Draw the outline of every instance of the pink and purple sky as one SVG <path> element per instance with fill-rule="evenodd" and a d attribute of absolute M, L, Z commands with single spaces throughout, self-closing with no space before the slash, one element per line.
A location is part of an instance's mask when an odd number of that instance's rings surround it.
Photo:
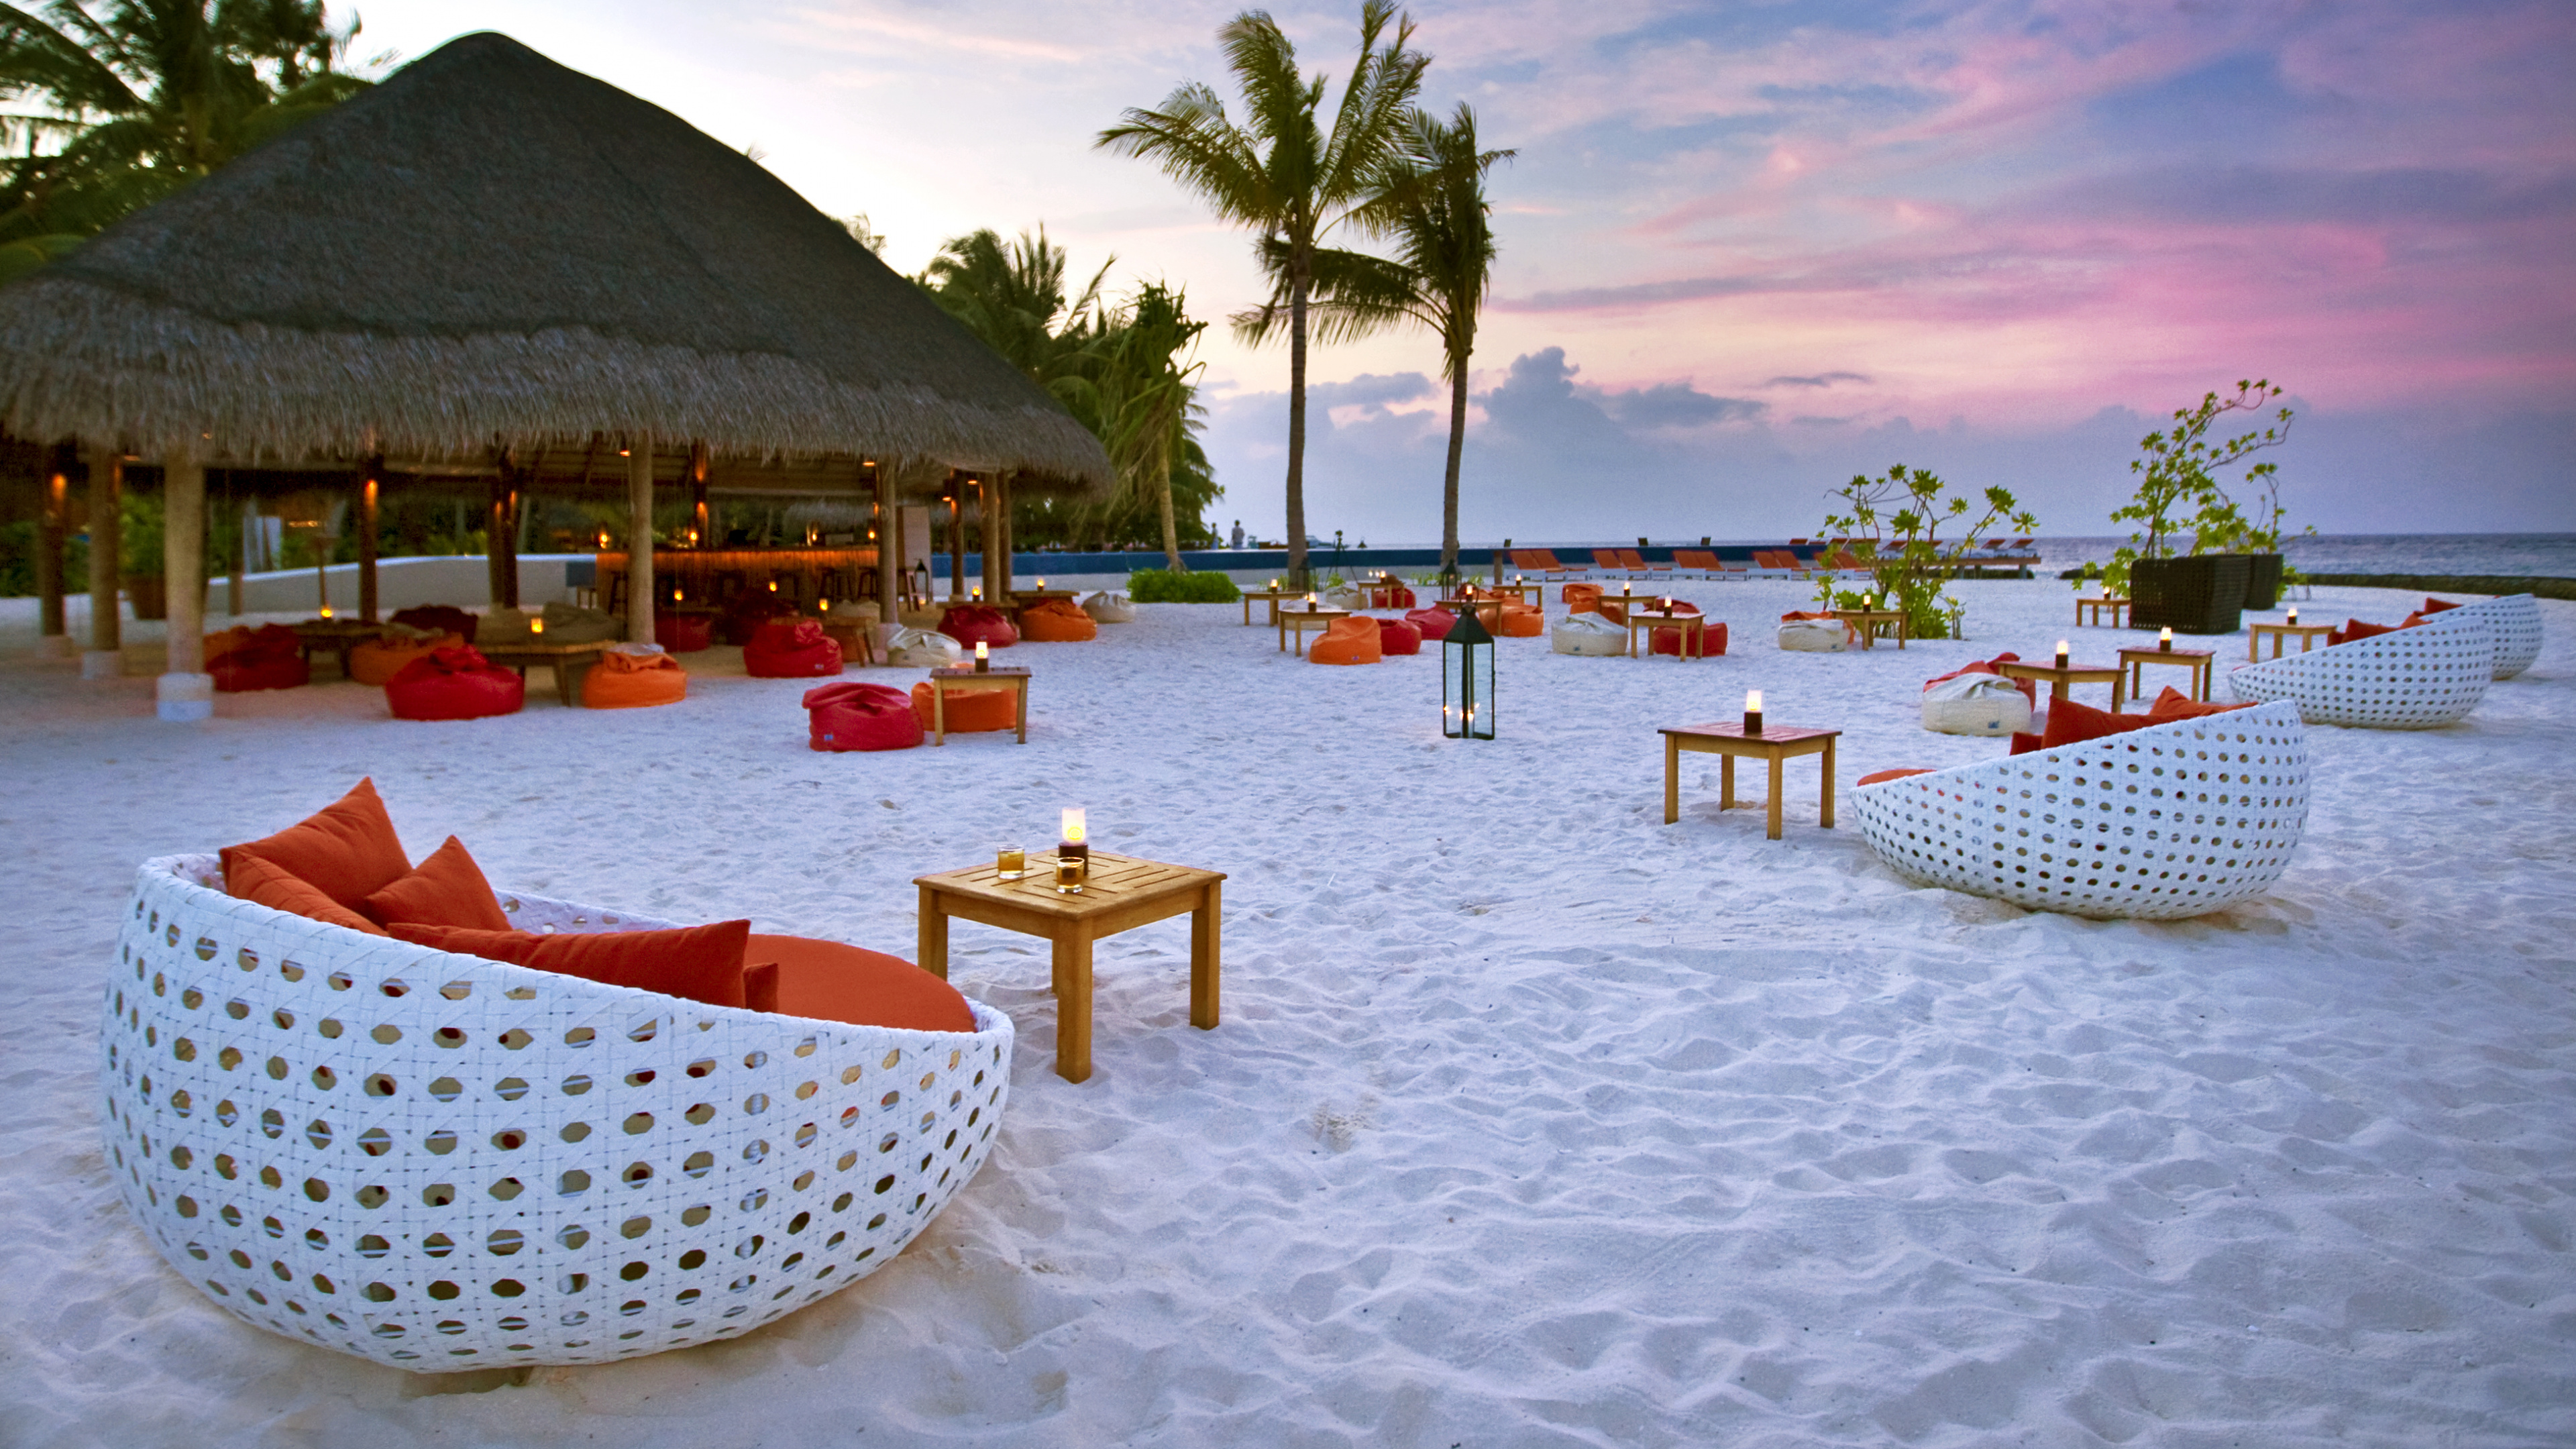
<path fill-rule="evenodd" d="M 1941 0 L 1675 4 L 1506 0 L 1413 6 L 1433 106 L 1472 101 L 1490 143 L 1520 150 L 1493 182 L 1501 254 L 1477 355 L 1462 531 L 1468 538 L 1769 537 L 1816 530 L 1828 487 L 1899 461 L 2018 490 L 2050 534 L 2106 534 L 2139 438 L 2171 410 L 2253 375 L 2283 383 L 2302 415 L 2278 460 L 2294 520 L 2331 532 L 2576 531 L 2576 84 L 2576 8 L 2564 0 L 2158 3 Z M 1213 35 L 1237 5 L 840 0 L 754 7 L 661 0 L 369 0 L 358 53 L 418 56 L 458 33 L 493 28 L 666 107 L 763 162 L 828 213 L 870 215 L 898 269 L 916 272 L 949 235 L 1045 225 L 1085 276 L 1114 254 L 1113 290 L 1157 276 L 1186 286 L 1194 312 L 1216 318 L 1261 296 L 1248 246 L 1149 166 L 1092 149 L 1095 132 L 1189 78 L 1226 86 Z M 1431 338 L 1409 333 L 1317 353 L 1309 528 L 1384 543 L 1435 541 L 1446 399 Z M 1211 450 L 1228 491 L 1219 518 L 1276 537 L 1283 517 L 1286 351 L 1243 349 L 1214 327 L 1206 345 Z M 1273 9 L 1314 69 L 1348 66 L 1357 0 Z"/>

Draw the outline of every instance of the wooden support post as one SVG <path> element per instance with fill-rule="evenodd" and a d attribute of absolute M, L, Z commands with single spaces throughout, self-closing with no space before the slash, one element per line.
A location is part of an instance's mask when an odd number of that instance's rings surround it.
<path fill-rule="evenodd" d="M 703 439 L 692 442 L 690 470 L 692 485 L 692 503 L 691 528 L 694 546 L 701 549 L 713 549 L 720 543 L 714 538 L 708 496 L 709 454 Z"/>
<path fill-rule="evenodd" d="M 121 676 L 121 614 L 119 609 L 123 454 L 113 445 L 92 445 L 83 450 L 88 477 L 87 498 L 89 553 L 90 644 L 83 661 L 84 678 L 115 678 Z"/>
<path fill-rule="evenodd" d="M 883 465 L 869 465 L 872 471 L 876 504 L 876 529 L 878 596 L 881 623 L 888 626 L 899 625 L 898 592 L 899 516 L 891 479 L 891 469 Z"/>
<path fill-rule="evenodd" d="M 378 572 L 380 487 L 383 465 L 381 454 L 368 459 L 361 482 L 358 527 L 359 619 L 365 623 L 378 623 L 380 605 Z"/>
<path fill-rule="evenodd" d="M 982 491 L 982 574 L 987 602 L 999 608 L 1008 602 L 1006 561 L 1001 556 L 1003 525 L 1000 504 L 1002 489 L 1001 475 L 997 473 L 984 479 Z"/>
<path fill-rule="evenodd" d="M 486 521 L 487 601 L 494 607 L 502 607 L 505 590 L 502 573 L 505 542 L 509 532 L 505 501 L 508 465 L 505 459 L 502 465 L 503 476 L 490 481 L 487 492 Z"/>
<path fill-rule="evenodd" d="M 631 439 L 628 461 L 628 640 L 649 643 L 655 639 L 657 592 L 654 565 L 652 441 L 648 434 Z"/>
<path fill-rule="evenodd" d="M 1015 482 L 1015 474 L 1005 471 L 996 474 L 992 498 L 987 504 L 999 511 L 999 598 L 1007 598 L 1014 587 L 1014 552 L 1012 492 Z"/>
<path fill-rule="evenodd" d="M 227 598 L 227 615 L 236 618 L 243 613 L 247 540 L 247 509 L 235 502 L 232 488 L 231 469 L 226 472 L 225 501 L 233 516 L 235 527 L 235 543 L 226 560 Z"/>
<path fill-rule="evenodd" d="M 50 458 L 43 484 L 35 564 L 37 590 L 40 600 L 40 652 L 46 658 L 69 658 L 71 651 L 66 622 L 63 558 L 68 515 L 68 472 L 71 462 L 67 448 L 57 448 Z"/>
<path fill-rule="evenodd" d="M 964 598 L 966 594 L 964 563 L 962 519 L 963 498 L 968 480 L 964 476 L 952 473 L 950 480 L 951 517 L 948 530 L 952 556 L 952 598 Z"/>
<path fill-rule="evenodd" d="M 204 670 L 205 576 L 205 472 L 193 447 L 167 453 L 163 459 L 164 551 L 167 633 L 165 670 L 156 689 L 158 714 L 163 721 L 184 722 L 208 719 L 213 711 L 213 680 Z"/>

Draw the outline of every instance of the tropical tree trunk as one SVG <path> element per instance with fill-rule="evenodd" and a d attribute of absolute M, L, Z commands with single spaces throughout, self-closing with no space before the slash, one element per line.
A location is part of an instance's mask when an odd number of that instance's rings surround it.
<path fill-rule="evenodd" d="M 1291 285 L 1291 384 L 1286 490 L 1288 573 L 1291 589 L 1310 589 L 1312 584 L 1307 561 L 1307 528 L 1302 483 L 1302 470 L 1306 431 L 1307 314 L 1310 279 L 1304 266 L 1295 264 Z"/>
<path fill-rule="evenodd" d="M 1459 548 L 1459 501 L 1463 438 L 1468 400 L 1468 376 L 1464 358 L 1454 362 L 1451 411 L 1444 486 L 1442 573 L 1456 571 Z"/>
<path fill-rule="evenodd" d="M 1162 540 L 1169 570 L 1175 574 L 1186 571 L 1177 540 L 1175 506 L 1170 467 L 1166 464 L 1158 469 L 1159 477 L 1158 495 Z"/>

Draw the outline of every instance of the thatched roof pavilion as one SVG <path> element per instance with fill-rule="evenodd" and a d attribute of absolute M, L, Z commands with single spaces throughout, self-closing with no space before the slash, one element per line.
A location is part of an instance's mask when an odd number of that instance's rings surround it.
<path fill-rule="evenodd" d="M 612 450 L 625 473 L 643 539 L 654 478 L 769 491 L 789 475 L 805 493 L 857 492 L 912 477 L 917 492 L 960 470 L 1106 494 L 1113 471 L 1097 440 L 1054 400 L 768 171 L 666 111 L 488 32 L 454 40 L 362 95 L 101 234 L 72 255 L 0 292 L 0 428 L 25 439 L 78 438 L 107 464 L 129 456 L 163 462 L 169 478 L 172 600 L 173 673 L 195 675 L 204 465 L 353 469 L 371 458 L 401 471 L 458 473 L 508 466 L 528 480 Z M 650 577 L 631 596 L 649 631 Z"/>

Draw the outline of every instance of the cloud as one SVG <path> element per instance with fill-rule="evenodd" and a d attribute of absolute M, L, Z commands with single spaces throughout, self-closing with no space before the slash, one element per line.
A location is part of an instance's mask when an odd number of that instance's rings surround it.
<path fill-rule="evenodd" d="M 1396 374 L 1362 374 L 1347 381 L 1335 383 L 1310 383 L 1307 389 L 1310 407 L 1317 410 L 1348 408 L 1383 408 L 1386 404 L 1411 401 L 1432 396 L 1435 390 L 1427 375 L 1419 371 Z"/>
<path fill-rule="evenodd" d="M 1848 371 L 1832 371 L 1808 376 L 1784 375 L 1771 377 L 1762 385 L 1769 388 L 1786 387 L 1813 388 L 1827 388 L 1838 382 L 1852 382 L 1867 383 L 1872 380 L 1867 375 Z"/>
<path fill-rule="evenodd" d="M 1754 418 L 1767 411 L 1768 404 L 1757 401 L 1720 397 L 1703 393 L 1684 383 L 1666 383 L 1622 393 L 1602 395 L 1602 405 L 1611 416 L 1633 428 L 1686 428 Z"/>

